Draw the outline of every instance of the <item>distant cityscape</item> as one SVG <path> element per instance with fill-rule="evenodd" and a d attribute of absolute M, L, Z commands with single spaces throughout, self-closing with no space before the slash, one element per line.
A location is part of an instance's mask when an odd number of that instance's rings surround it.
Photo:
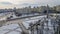
<path fill-rule="evenodd" d="M 9 9 L 4 8 L 6 9 L 0 9 L 0 13 L 9 12 L 16 12 L 21 14 L 24 13 L 36 13 L 37 11 L 37 13 L 46 11 L 47 10 L 47 6 L 42 6 L 38 7 L 40 6 L 34 7 L 32 8 L 30 5 L 29 7 L 19 8 L 14 7 L 13 9 L 9 8 Z M 51 11 L 54 12 L 59 12 L 60 10 L 60 5 L 51 7 L 48 5 L 50 13 Z"/>

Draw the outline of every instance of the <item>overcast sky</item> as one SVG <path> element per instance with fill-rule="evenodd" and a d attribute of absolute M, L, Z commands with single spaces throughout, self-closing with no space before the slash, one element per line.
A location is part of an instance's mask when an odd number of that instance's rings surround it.
<path fill-rule="evenodd" d="M 60 0 L 0 0 L 0 8 L 9 8 L 14 7 L 18 7 L 22 8 L 20 7 L 31 6 L 38 6 L 50 4 L 48 5 L 51 6 L 60 5 Z"/>

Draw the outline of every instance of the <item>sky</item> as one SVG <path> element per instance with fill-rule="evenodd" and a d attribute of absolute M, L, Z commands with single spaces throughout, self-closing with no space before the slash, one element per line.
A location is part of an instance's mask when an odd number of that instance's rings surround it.
<path fill-rule="evenodd" d="M 41 5 L 45 6 L 44 5 L 46 6 L 48 3 L 49 6 L 53 6 L 60 5 L 60 0 L 0 0 L 0 8 L 11 8 L 15 7 L 20 8 L 22 7 L 33 6 L 31 7 L 36 6 L 43 6 Z"/>

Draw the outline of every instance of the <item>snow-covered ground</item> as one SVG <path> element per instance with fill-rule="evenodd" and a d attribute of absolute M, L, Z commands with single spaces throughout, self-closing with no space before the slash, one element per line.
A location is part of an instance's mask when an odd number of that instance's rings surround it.
<path fill-rule="evenodd" d="M 0 34 L 6 34 L 4 33 L 10 34 L 20 34 L 21 33 L 21 29 L 20 29 L 18 24 L 11 24 L 9 25 L 5 25 L 7 26 L 0 27 Z M 29 26 L 29 23 L 32 23 L 30 22 L 34 23 L 40 19 L 44 17 L 47 17 L 45 16 L 36 16 L 38 17 L 27 18 L 23 20 L 23 23 L 26 28 L 30 27 Z M 9 33 L 7 33 L 7 32 L 8 32 Z"/>
<path fill-rule="evenodd" d="M 18 24 L 11 24 L 9 25 L 8 25 L 0 27 L 0 34 L 7 34 L 5 33 L 10 34 L 21 34 L 21 29 L 20 29 Z M 29 18 L 24 19 L 23 22 L 24 25 L 27 29 L 29 27 L 29 23 L 34 23 L 43 18 L 47 16 L 45 15 L 41 16 L 40 16 Z"/>
<path fill-rule="evenodd" d="M 0 27 L 0 34 L 19 34 L 21 33 L 21 30 L 17 24 L 10 24 L 12 25 L 8 25 L 6 26 Z M 7 32 L 8 32 L 9 33 L 7 33 Z"/>

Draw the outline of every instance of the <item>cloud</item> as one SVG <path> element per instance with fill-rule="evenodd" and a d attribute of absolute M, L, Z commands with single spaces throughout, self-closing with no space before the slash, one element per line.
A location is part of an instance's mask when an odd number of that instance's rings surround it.
<path fill-rule="evenodd" d="M 12 3 L 8 2 L 0 2 L 0 4 L 5 5 L 12 5 Z"/>
<path fill-rule="evenodd" d="M 45 5 L 46 6 L 48 4 L 50 6 L 60 5 L 60 0 L 0 0 L 0 5 L 10 5 L 9 7 L 14 6 L 18 7 L 31 6 L 40 6 Z M 5 7 L 6 6 L 4 6 L 4 7 Z"/>
<path fill-rule="evenodd" d="M 21 5 L 30 6 L 28 5 L 33 6 L 38 6 L 45 5 L 46 7 L 47 4 L 51 6 L 60 5 L 60 0 L 53 0 L 55 1 L 51 0 L 23 0 L 25 1 L 22 0 L 18 2 L 18 5 L 23 6 Z M 17 4 L 16 3 L 16 5 L 17 5 Z"/>
<path fill-rule="evenodd" d="M 22 5 L 24 4 L 25 5 L 48 5 L 46 4 L 53 5 L 60 5 L 60 0 L 0 0 L 1 3 L 2 1 L 2 4 L 12 4 L 10 3 L 17 5 L 23 4 Z"/>

